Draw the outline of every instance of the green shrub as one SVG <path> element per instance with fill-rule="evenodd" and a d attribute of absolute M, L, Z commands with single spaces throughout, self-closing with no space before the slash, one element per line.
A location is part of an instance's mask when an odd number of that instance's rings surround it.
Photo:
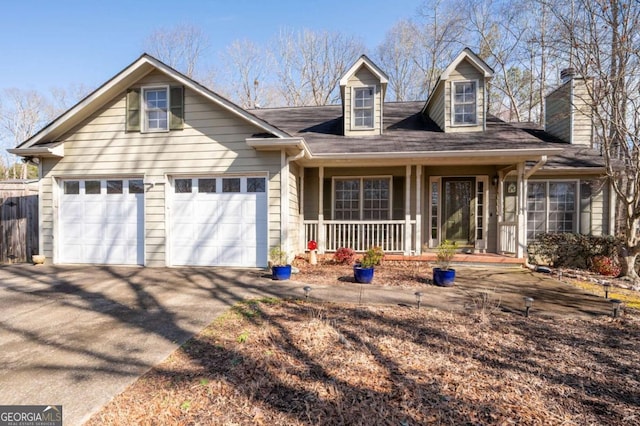
<path fill-rule="evenodd" d="M 588 269 L 593 258 L 597 256 L 605 256 L 617 263 L 617 255 L 620 244 L 620 240 L 610 236 L 596 236 L 567 233 L 546 233 L 541 235 L 534 241 L 530 243 L 527 248 L 529 262 L 535 264 L 545 263 L 557 267 L 568 267 L 582 269 Z"/>
<path fill-rule="evenodd" d="M 380 264 L 384 256 L 384 252 L 381 247 L 375 246 L 367 250 L 363 256 L 360 262 L 360 266 L 364 268 L 370 268 Z"/>

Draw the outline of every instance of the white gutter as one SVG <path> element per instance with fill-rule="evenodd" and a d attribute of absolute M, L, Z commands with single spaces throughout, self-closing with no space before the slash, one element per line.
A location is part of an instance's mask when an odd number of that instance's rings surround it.
<path fill-rule="evenodd" d="M 64 157 L 64 144 L 62 143 L 52 148 L 48 147 L 38 147 L 38 146 L 30 148 L 19 148 L 7 149 L 8 152 L 12 154 L 24 157 Z"/>
<path fill-rule="evenodd" d="M 530 156 L 542 156 L 546 158 L 547 155 L 553 155 L 563 151 L 563 148 L 542 148 L 540 149 L 512 150 L 485 150 L 469 151 L 465 150 L 449 151 L 422 151 L 359 153 L 347 152 L 323 154 L 312 154 L 310 159 L 345 159 L 345 157 L 354 157 L 360 159 L 370 159 L 409 158 L 413 159 L 422 157 L 431 158 L 456 157 L 479 157 L 498 156 L 503 155 L 523 157 Z"/>

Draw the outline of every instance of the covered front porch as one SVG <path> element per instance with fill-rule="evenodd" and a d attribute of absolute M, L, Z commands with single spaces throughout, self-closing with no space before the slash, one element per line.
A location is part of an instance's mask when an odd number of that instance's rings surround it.
<path fill-rule="evenodd" d="M 428 260 L 429 256 L 435 257 L 435 250 L 440 242 L 446 239 L 456 241 L 462 253 L 471 253 L 475 255 L 492 254 L 492 263 L 501 263 L 498 258 L 517 259 L 520 264 L 526 253 L 526 232 L 525 195 L 526 181 L 542 164 L 526 169 L 525 162 L 512 165 L 489 165 L 449 166 L 416 164 L 402 166 L 349 168 L 332 166 L 306 167 L 300 172 L 300 215 L 298 237 L 298 246 L 303 252 L 311 240 L 318 242 L 318 254 L 332 253 L 345 246 L 361 253 L 373 246 L 379 246 L 388 254 L 400 258 L 417 257 Z M 508 188 L 516 197 L 516 215 L 505 215 L 504 197 L 506 179 L 517 188 Z"/>

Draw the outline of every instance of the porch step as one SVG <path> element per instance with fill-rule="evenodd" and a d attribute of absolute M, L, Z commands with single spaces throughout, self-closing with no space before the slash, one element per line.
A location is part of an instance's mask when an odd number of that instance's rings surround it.
<path fill-rule="evenodd" d="M 455 255 L 452 261 L 453 264 L 480 264 L 493 265 L 516 266 L 524 265 L 526 259 L 490 253 L 476 254 L 466 254 L 460 253 Z M 429 252 L 416 256 L 407 256 L 400 254 L 389 254 L 385 255 L 385 260 L 398 261 L 416 261 L 435 262 L 437 261 L 437 257 L 436 253 Z"/>

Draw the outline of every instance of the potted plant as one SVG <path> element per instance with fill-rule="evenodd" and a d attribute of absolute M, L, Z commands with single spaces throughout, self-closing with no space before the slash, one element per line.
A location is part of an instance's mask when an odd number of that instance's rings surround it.
<path fill-rule="evenodd" d="M 270 251 L 270 255 L 272 275 L 272 280 L 286 280 L 290 279 L 291 275 L 291 265 L 287 263 L 287 253 L 279 246 L 275 246 Z"/>
<path fill-rule="evenodd" d="M 374 267 L 380 263 L 384 255 L 382 248 L 378 247 L 372 247 L 364 254 L 361 260 L 354 265 L 354 278 L 356 282 L 366 284 L 371 283 L 374 275 Z"/>
<path fill-rule="evenodd" d="M 437 246 L 437 267 L 433 268 L 433 280 L 436 285 L 441 286 L 453 286 L 455 279 L 455 269 L 450 268 L 451 262 L 456 252 L 457 247 L 457 243 L 448 240 L 444 240 Z"/>

